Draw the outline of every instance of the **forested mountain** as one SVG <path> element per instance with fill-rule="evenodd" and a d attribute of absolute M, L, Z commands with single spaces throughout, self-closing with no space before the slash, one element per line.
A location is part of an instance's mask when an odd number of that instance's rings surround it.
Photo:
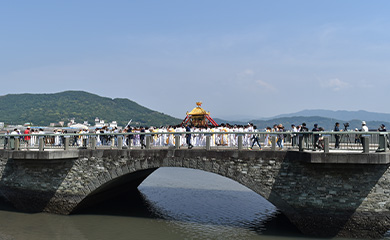
<path fill-rule="evenodd" d="M 81 91 L 67 91 L 53 94 L 9 94 L 4 96 L 0 96 L 0 122 L 5 122 L 5 124 L 23 124 L 27 122 L 31 122 L 35 125 L 47 125 L 61 121 L 67 122 L 74 117 L 76 122 L 88 121 L 89 123 L 93 124 L 96 117 L 105 120 L 106 122 L 117 121 L 118 125 L 125 126 L 130 119 L 143 125 L 147 126 L 152 125 L 157 126 L 171 124 L 179 124 L 181 120 L 162 113 L 157 112 L 144 107 L 128 99 L 120 98 L 112 99 Z"/>

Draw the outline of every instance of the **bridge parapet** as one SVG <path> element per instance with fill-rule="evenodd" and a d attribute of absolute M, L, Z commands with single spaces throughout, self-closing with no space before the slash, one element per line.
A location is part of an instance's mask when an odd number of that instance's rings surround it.
<path fill-rule="evenodd" d="M 229 148 L 241 150 L 252 147 L 253 136 L 257 136 L 263 147 L 273 150 L 280 150 L 277 139 L 283 135 L 282 145 L 284 150 L 289 149 L 298 149 L 299 151 L 316 150 L 325 152 L 350 151 L 360 151 L 364 153 L 374 152 L 388 152 L 390 145 L 388 132 L 363 132 L 347 131 L 345 132 L 300 132 L 296 133 L 292 132 L 191 132 L 191 138 L 196 140 L 197 143 L 196 148 L 208 149 L 224 149 Z M 0 135 L 0 146 L 10 150 L 31 150 L 38 149 L 40 152 L 48 149 L 61 149 L 66 150 L 83 148 L 94 149 L 132 149 L 143 148 L 147 149 L 156 148 L 174 148 L 179 149 L 188 146 L 186 142 L 186 132 L 169 132 L 147 133 L 94 133 L 72 134 L 68 133 L 64 134 L 38 134 Z M 340 144 L 336 149 L 335 145 L 336 137 L 340 138 Z M 144 136 L 144 142 L 145 146 L 141 146 L 140 136 Z M 26 141 L 24 137 L 30 137 L 31 140 Z"/>

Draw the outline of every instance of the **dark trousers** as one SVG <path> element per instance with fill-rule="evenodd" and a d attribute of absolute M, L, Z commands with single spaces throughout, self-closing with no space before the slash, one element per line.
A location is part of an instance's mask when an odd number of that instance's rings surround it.
<path fill-rule="evenodd" d="M 296 146 L 297 144 L 297 136 L 292 136 L 291 140 L 292 142 L 292 146 Z"/>
<path fill-rule="evenodd" d="M 251 139 L 253 139 L 251 147 L 252 147 L 252 149 L 256 142 L 258 145 L 260 149 L 261 147 L 261 143 L 260 145 L 259 138 L 257 137 L 253 138 Z"/>
<path fill-rule="evenodd" d="M 320 148 L 319 145 L 319 135 L 316 135 L 315 133 L 314 138 L 314 144 L 313 149 L 316 149 L 317 147 Z"/>
<path fill-rule="evenodd" d="M 141 148 L 142 150 L 145 146 L 146 149 L 145 141 L 145 137 L 144 136 L 140 136 L 140 140 Z"/>
<path fill-rule="evenodd" d="M 192 147 L 191 140 L 191 135 L 186 135 L 186 142 L 188 146 L 188 147 Z"/>
<path fill-rule="evenodd" d="M 337 148 L 337 150 L 340 146 L 339 147 L 340 143 L 340 136 L 339 135 L 335 135 L 335 140 L 336 140 L 335 144 L 335 148 Z"/>

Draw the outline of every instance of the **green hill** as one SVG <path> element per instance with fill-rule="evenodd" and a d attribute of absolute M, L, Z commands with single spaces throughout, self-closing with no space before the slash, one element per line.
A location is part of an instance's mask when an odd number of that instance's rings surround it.
<path fill-rule="evenodd" d="M 27 122 L 31 122 L 35 125 L 47 125 L 61 121 L 68 122 L 72 117 L 77 122 L 87 121 L 92 125 L 96 117 L 105 120 L 106 122 L 117 121 L 119 126 L 125 126 L 130 119 L 143 125 L 148 126 L 152 125 L 157 126 L 161 125 L 178 124 L 181 120 L 162 113 L 157 112 L 144 107 L 128 99 L 118 98 L 112 99 L 81 91 L 67 91 L 53 94 L 9 94 L 4 96 L 0 96 L 0 121 L 6 124 L 23 124 Z"/>

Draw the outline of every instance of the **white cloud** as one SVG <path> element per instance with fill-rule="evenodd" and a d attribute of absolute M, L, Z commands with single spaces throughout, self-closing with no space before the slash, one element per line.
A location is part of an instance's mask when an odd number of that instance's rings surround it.
<path fill-rule="evenodd" d="M 260 80 L 256 80 L 256 83 L 260 86 L 264 88 L 265 88 L 265 90 L 275 91 L 277 90 L 276 87 L 275 87 L 272 85 L 264 81 Z"/>
<path fill-rule="evenodd" d="M 252 70 L 250 69 L 246 69 L 241 72 L 237 74 L 237 76 L 239 79 L 250 78 L 254 76 L 255 74 L 256 73 Z"/>
<path fill-rule="evenodd" d="M 340 90 L 345 88 L 349 86 L 350 85 L 346 82 L 339 80 L 341 79 L 334 78 L 336 79 L 330 79 L 326 81 L 321 81 L 320 83 L 321 87 L 326 88 L 328 88 L 334 91 L 340 91 Z"/>

